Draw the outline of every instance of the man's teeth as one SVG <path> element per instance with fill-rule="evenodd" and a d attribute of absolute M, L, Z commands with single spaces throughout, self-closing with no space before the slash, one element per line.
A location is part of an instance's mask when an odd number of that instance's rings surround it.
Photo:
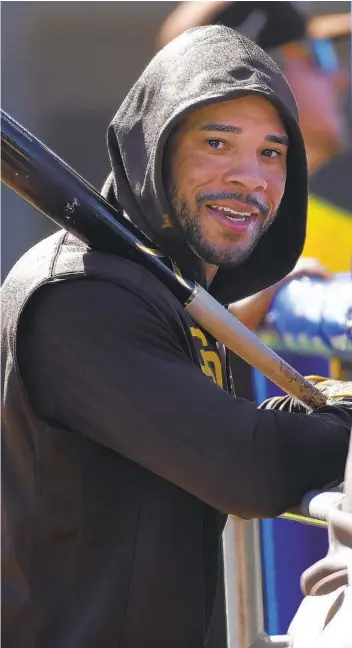
<path fill-rule="evenodd" d="M 239 212 L 232 209 L 228 207 L 224 207 L 215 205 L 211 205 L 211 208 L 226 212 L 227 216 L 230 220 L 243 221 L 247 220 L 251 215 L 251 213 L 245 212 Z M 232 218 L 229 214 L 233 214 L 233 218 Z"/>

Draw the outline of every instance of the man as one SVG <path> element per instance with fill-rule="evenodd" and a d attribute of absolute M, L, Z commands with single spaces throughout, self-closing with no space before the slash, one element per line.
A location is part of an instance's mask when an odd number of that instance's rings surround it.
<path fill-rule="evenodd" d="M 3 532 L 3 638 L 6 646 L 44 648 L 141 648 L 204 647 L 210 629 L 217 587 L 221 535 L 227 513 L 247 518 L 275 516 L 299 502 L 306 491 L 343 478 L 352 418 L 350 403 L 341 399 L 311 414 L 260 410 L 252 403 L 233 397 L 225 350 L 195 324 L 170 292 L 158 280 L 132 261 L 90 250 L 72 236 L 60 232 L 32 248 L 14 267 L 3 286 Z M 109 128 L 108 144 L 112 170 L 103 191 L 185 275 L 200 282 L 225 305 L 278 281 L 293 269 L 304 243 L 307 193 L 306 157 L 292 93 L 279 69 L 256 45 L 227 28 L 216 26 L 187 31 L 156 55 L 128 94 Z"/>
<path fill-rule="evenodd" d="M 309 175 L 315 173 L 335 155 L 343 152 L 350 141 L 342 100 L 348 84 L 348 77 L 340 65 L 334 46 L 334 40 L 349 36 L 351 28 L 351 18 L 349 14 L 317 16 L 308 21 L 295 2 L 204 2 L 180 2 L 163 24 L 158 35 L 158 45 L 164 45 L 186 29 L 207 24 L 222 24 L 232 28 L 253 40 L 272 57 L 283 71 L 291 87 L 298 106 L 301 127 L 307 153 Z M 306 274 L 329 279 L 332 272 L 348 272 L 351 267 L 352 218 L 350 214 L 316 196 L 311 196 L 309 202 L 307 229 L 307 236 L 302 258 L 291 277 Z M 248 328 L 255 329 L 261 324 L 281 283 L 230 307 L 232 311 Z"/>

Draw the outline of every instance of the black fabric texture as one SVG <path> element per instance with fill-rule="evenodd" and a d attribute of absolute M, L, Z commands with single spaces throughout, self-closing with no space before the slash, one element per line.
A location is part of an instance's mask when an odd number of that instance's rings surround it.
<path fill-rule="evenodd" d="M 340 422 L 350 423 L 350 416 L 339 413 L 336 422 L 333 414 L 291 416 L 286 412 L 261 411 L 252 403 L 233 397 L 202 374 L 192 351 L 192 339 L 188 331 L 190 322 L 174 299 L 170 300 L 163 286 L 130 264 L 128 277 L 121 271 L 121 284 L 86 280 L 47 288 L 32 302 L 36 320 L 25 319 L 19 352 L 23 360 L 25 383 L 35 386 L 32 396 L 36 411 L 41 411 L 44 419 L 63 425 L 106 446 L 183 489 L 221 512 L 247 518 L 276 516 L 295 503 L 319 480 L 321 487 L 334 474 L 348 444 L 348 430 L 338 431 Z M 36 353 L 40 374 L 27 358 L 32 358 L 39 335 L 42 343 Z M 331 425 L 337 428 L 336 447 L 332 447 L 329 429 Z M 314 447 L 319 438 L 315 461 L 307 451 L 308 446 Z M 297 460 L 301 454 L 300 471 L 296 472 Z M 80 345 L 75 344 L 80 334 Z M 324 428 L 327 432 L 325 446 Z"/>
<path fill-rule="evenodd" d="M 130 91 L 113 119 L 108 132 L 108 145 L 112 171 L 101 192 L 114 206 L 124 210 L 135 224 L 166 254 L 176 261 L 186 277 L 205 284 L 201 261 L 191 251 L 178 227 L 164 227 L 169 208 L 162 177 L 164 147 L 173 128 L 189 112 L 203 105 L 256 93 L 262 95 L 275 105 L 287 129 L 290 144 L 287 161 L 287 178 L 285 191 L 276 219 L 248 259 L 234 269 L 220 268 L 208 291 L 225 305 L 259 291 L 277 282 L 292 270 L 302 250 L 305 238 L 307 203 L 307 170 L 305 150 L 298 122 L 297 106 L 289 86 L 276 64 L 253 42 L 228 28 L 220 26 L 208 26 L 188 30 L 166 46 L 155 56 Z"/>

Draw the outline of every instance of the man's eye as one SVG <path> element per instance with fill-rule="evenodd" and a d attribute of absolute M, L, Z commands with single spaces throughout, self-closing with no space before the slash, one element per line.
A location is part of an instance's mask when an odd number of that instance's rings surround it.
<path fill-rule="evenodd" d="M 262 151 L 262 155 L 263 155 L 266 157 L 271 157 L 269 158 L 281 156 L 282 154 L 282 152 L 278 150 L 272 149 L 266 149 Z"/>
<path fill-rule="evenodd" d="M 206 142 L 211 147 L 216 149 L 220 149 L 223 147 L 224 143 L 223 141 L 215 138 L 211 138 L 213 139 L 207 139 Z"/>

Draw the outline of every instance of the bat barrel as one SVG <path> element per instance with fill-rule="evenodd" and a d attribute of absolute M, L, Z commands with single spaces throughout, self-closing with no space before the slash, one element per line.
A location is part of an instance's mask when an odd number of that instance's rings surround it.
<path fill-rule="evenodd" d="M 118 254 L 142 264 L 167 286 L 184 306 L 195 292 L 195 284 L 178 277 L 155 253 L 151 247 L 151 243 L 122 213 L 115 209 L 85 180 L 60 158 L 12 118 L 2 110 L 1 115 L 1 178 L 4 183 L 58 225 L 71 233 L 90 247 L 106 252 Z"/>

